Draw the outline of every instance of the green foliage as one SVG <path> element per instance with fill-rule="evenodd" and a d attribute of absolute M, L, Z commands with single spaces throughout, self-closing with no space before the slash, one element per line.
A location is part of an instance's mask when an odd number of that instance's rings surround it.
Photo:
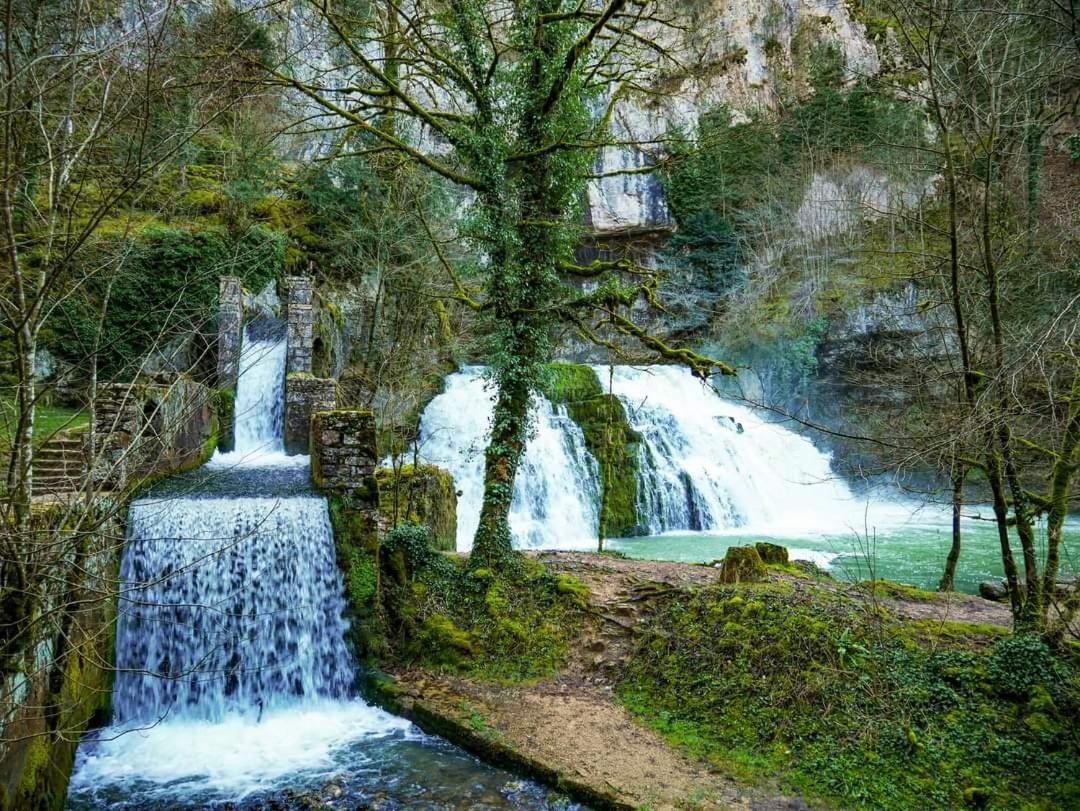
<path fill-rule="evenodd" d="M 884 809 L 961 807 L 977 796 L 986 808 L 1072 807 L 1080 797 L 1080 741 L 1066 730 L 1080 708 L 1076 664 L 1055 656 L 1038 640 L 1009 636 L 988 648 L 962 640 L 961 622 L 948 634 L 924 642 L 924 625 L 916 629 L 830 591 L 799 582 L 719 587 L 674 598 L 653 617 L 617 691 L 629 708 L 674 743 L 748 777 L 777 775 L 794 790 L 846 807 Z M 968 633 L 985 643 L 984 629 L 975 626 Z"/>
<path fill-rule="evenodd" d="M 457 498 L 453 476 L 447 471 L 432 465 L 415 465 L 409 464 L 396 469 L 381 467 L 375 471 L 379 492 L 379 507 L 385 521 L 392 527 L 403 525 L 422 525 L 428 528 L 433 545 L 440 550 L 453 551 L 456 543 L 456 520 Z"/>
<path fill-rule="evenodd" d="M 1055 659 L 1044 641 L 1037 636 L 1028 634 L 1019 634 L 1002 641 L 995 645 L 987 667 L 987 679 L 999 695 L 1017 699 L 1026 699 L 1036 687 L 1054 683 L 1056 674 Z"/>
<path fill-rule="evenodd" d="M 221 274 L 239 275 L 248 288 L 259 289 L 282 270 L 283 241 L 280 235 L 256 225 L 235 238 L 222 228 L 183 229 L 151 226 L 130 241 L 121 238 L 107 240 L 97 252 L 102 260 L 119 262 L 116 274 L 94 274 L 84 283 L 81 295 L 64 299 L 53 324 L 54 345 L 61 354 L 74 362 L 87 358 L 98 344 L 100 369 L 103 375 L 132 373 L 151 347 L 162 347 L 175 335 L 200 329 L 212 315 Z M 98 332 L 100 310 L 108 301 L 102 329 Z"/>

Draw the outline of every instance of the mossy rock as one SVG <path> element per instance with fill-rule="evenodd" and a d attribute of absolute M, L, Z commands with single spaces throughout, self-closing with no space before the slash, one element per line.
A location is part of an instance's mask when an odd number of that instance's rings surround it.
<path fill-rule="evenodd" d="M 722 563 L 720 581 L 724 583 L 735 583 L 760 580 L 764 579 L 766 575 L 765 565 L 757 549 L 752 546 L 733 546 L 728 549 Z"/>
<path fill-rule="evenodd" d="M 421 524 L 429 529 L 433 546 L 440 551 L 454 551 L 456 544 L 457 522 L 456 517 L 457 495 L 453 476 L 447 471 L 434 465 L 422 464 L 417 466 L 405 465 L 396 471 L 391 468 L 378 468 L 376 474 L 379 496 L 380 513 L 385 524 L 390 528 L 405 524 Z"/>
<path fill-rule="evenodd" d="M 589 366 L 581 364 L 551 364 L 548 368 L 548 378 L 541 386 L 542 392 L 553 404 L 565 406 L 568 414 L 581 430 L 587 449 L 600 464 L 600 475 L 606 498 L 603 514 L 605 534 L 610 537 L 639 535 L 645 532 L 637 516 L 639 451 L 641 437 L 629 424 L 625 409 L 618 397 L 605 393 L 596 372 Z"/>
<path fill-rule="evenodd" d="M 764 565 L 787 565 L 789 562 L 789 554 L 787 548 L 781 545 L 765 542 L 757 542 L 754 546 Z"/>

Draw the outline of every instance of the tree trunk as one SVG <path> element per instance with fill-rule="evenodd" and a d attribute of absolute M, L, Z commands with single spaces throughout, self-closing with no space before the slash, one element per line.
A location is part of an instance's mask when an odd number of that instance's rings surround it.
<path fill-rule="evenodd" d="M 952 489 L 952 540 L 950 550 L 947 557 L 944 572 L 938 587 L 939 591 L 945 592 L 954 590 L 955 573 L 961 549 L 961 517 L 963 502 L 963 489 L 967 471 L 963 465 L 955 464 L 951 475 Z"/>
<path fill-rule="evenodd" d="M 1051 470 L 1050 505 L 1047 518 L 1047 553 L 1043 576 L 1043 595 L 1048 604 L 1054 598 L 1056 581 L 1060 560 L 1060 551 L 1063 534 L 1063 526 L 1068 512 L 1071 483 L 1080 462 L 1080 366 L 1074 372 L 1070 396 L 1070 403 L 1064 438 Z"/>
<path fill-rule="evenodd" d="M 501 383 L 497 397 L 490 440 L 485 453 L 484 495 L 479 522 L 470 557 L 470 564 L 475 567 L 503 568 L 513 559 L 512 538 L 509 521 L 516 474 L 524 451 L 530 395 L 527 385 L 520 383 Z"/>

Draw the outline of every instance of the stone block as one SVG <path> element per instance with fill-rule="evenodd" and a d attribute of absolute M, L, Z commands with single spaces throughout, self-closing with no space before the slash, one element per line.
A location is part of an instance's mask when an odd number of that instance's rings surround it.
<path fill-rule="evenodd" d="M 303 374 L 291 373 L 286 376 L 284 442 L 287 453 L 294 454 L 308 453 L 312 434 L 312 415 L 317 412 L 334 410 L 337 405 L 337 382 L 329 378 L 316 378 Z M 320 436 L 321 430 L 314 434 Z M 333 432 L 332 428 L 326 429 Z"/>
<path fill-rule="evenodd" d="M 356 410 L 325 410 L 315 412 L 311 419 L 311 433 L 313 444 L 311 450 L 313 479 L 318 487 L 331 491 L 358 495 L 373 505 L 378 501 L 374 475 L 377 460 L 374 416 L 370 411 Z"/>

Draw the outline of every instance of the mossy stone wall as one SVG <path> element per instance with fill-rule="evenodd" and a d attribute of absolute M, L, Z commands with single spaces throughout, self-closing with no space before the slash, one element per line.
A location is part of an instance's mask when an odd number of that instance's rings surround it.
<path fill-rule="evenodd" d="M 123 536 L 120 505 L 102 500 L 93 511 L 65 516 L 58 505 L 35 513 L 34 531 L 52 551 L 49 558 L 37 562 L 39 586 L 20 615 L 7 617 L 15 631 L 5 638 L 3 656 L 3 728 L 0 738 L 0 810 L 32 811 L 62 809 L 79 739 L 91 723 L 106 718 L 111 694 L 119 553 L 115 539 Z"/>
<path fill-rule="evenodd" d="M 421 524 L 428 528 L 434 548 L 441 551 L 454 551 L 456 547 L 456 515 L 457 497 L 453 476 L 447 471 L 432 464 L 410 465 L 396 469 L 382 467 L 376 471 L 379 493 L 380 518 L 384 529 L 388 530 L 403 524 Z"/>

